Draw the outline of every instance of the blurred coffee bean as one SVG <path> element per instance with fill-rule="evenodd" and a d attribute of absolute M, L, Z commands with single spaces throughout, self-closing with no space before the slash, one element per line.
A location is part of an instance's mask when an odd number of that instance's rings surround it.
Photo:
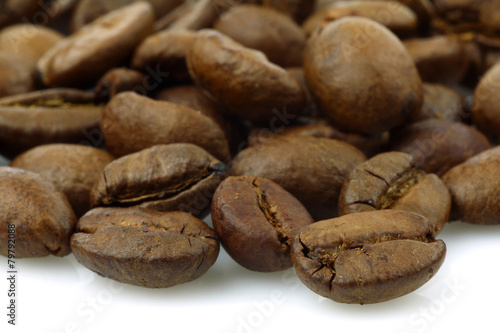
<path fill-rule="evenodd" d="M 479 84 L 477 85 L 474 96 L 474 105 L 471 114 L 473 123 L 484 133 L 492 138 L 492 140 L 499 141 L 500 139 L 500 63 L 497 63 L 494 67 L 489 70 L 482 78 Z"/>
<path fill-rule="evenodd" d="M 115 68 L 110 70 L 99 79 L 94 90 L 96 103 L 106 103 L 120 92 L 133 91 L 139 94 L 148 93 L 144 86 L 149 84 L 145 75 L 137 71 L 123 67 L 121 68 Z"/>

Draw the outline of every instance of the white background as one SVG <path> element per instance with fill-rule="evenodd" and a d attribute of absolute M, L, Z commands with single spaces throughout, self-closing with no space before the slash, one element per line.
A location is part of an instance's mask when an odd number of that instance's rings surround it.
<path fill-rule="evenodd" d="M 260 273 L 248 271 L 234 262 L 222 248 L 217 262 L 206 274 L 196 281 L 165 289 L 149 289 L 121 284 L 98 276 L 78 264 L 72 255 L 62 258 L 53 257 L 16 260 L 18 272 L 17 326 L 7 325 L 7 277 L 1 278 L 0 289 L 1 320 L 0 332 L 34 332 L 38 333 L 87 332 L 207 332 L 222 333 L 285 332 L 323 332 L 354 331 L 375 333 L 470 332 L 500 332 L 499 312 L 500 290 L 500 226 L 478 226 L 455 222 L 447 225 L 439 236 L 447 245 L 448 253 L 444 264 L 434 278 L 417 291 L 389 302 L 365 306 L 339 304 L 318 296 L 301 284 L 292 269 L 275 273 Z M 7 275 L 7 258 L 0 256 L 0 269 Z"/>

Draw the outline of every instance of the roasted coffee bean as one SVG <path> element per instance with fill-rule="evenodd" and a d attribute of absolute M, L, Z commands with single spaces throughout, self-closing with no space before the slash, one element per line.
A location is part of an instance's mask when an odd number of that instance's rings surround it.
<path fill-rule="evenodd" d="M 423 96 L 421 80 L 410 56 L 398 38 L 385 27 L 369 19 L 358 17 L 345 17 L 328 24 L 321 29 L 316 30 L 309 40 L 306 47 L 304 67 L 306 79 L 311 91 L 316 97 L 322 110 L 335 126 L 344 131 L 371 134 L 380 133 L 400 125 L 420 109 Z"/>
<path fill-rule="evenodd" d="M 135 50 L 131 65 L 135 69 L 151 75 L 151 71 L 157 72 L 157 75 L 163 74 L 162 81 L 171 81 L 184 83 L 191 81 L 187 67 L 186 60 L 186 54 L 195 38 L 195 32 L 183 30 L 164 30 L 152 35 L 144 40 Z M 165 82 L 156 82 L 157 85 Z"/>
<path fill-rule="evenodd" d="M 2 213 L 0 217 L 0 254 L 5 256 L 9 253 L 8 248 L 9 230 L 15 230 L 15 258 L 30 257 L 42 257 L 50 255 L 65 256 L 71 252 L 69 241 L 76 224 L 76 218 L 65 195 L 48 180 L 35 173 L 12 167 L 0 167 L 0 188 L 2 189 L 0 201 L 0 209 Z"/>
<path fill-rule="evenodd" d="M 469 158 L 489 148 L 490 144 L 487 138 L 480 132 L 468 125 L 456 122 L 451 122 L 435 119 L 430 119 L 419 122 L 413 123 L 394 132 L 391 136 L 390 150 L 404 152 L 412 156 L 416 167 L 423 170 L 428 173 L 435 173 L 439 176 L 441 176 L 454 166 L 463 162 Z"/>
<path fill-rule="evenodd" d="M 0 97 L 10 96 L 30 92 L 35 89 L 35 83 L 30 69 L 18 61 L 15 56 L 4 52 L 0 50 L 0 71 L 2 74 L 2 78 L 0 82 Z"/>
<path fill-rule="evenodd" d="M 38 9 L 39 1 L 37 0 L 4 0 L 0 5 L 0 28 L 13 24 L 19 23 L 23 22 L 23 18 L 29 22 Z"/>
<path fill-rule="evenodd" d="M 430 119 L 438 119 L 450 121 L 461 121 L 465 116 L 465 112 L 464 108 L 465 104 L 464 98 L 456 91 L 448 87 L 441 84 L 423 83 L 424 93 L 424 102 L 420 111 L 411 118 L 410 122 L 415 122 Z"/>
<path fill-rule="evenodd" d="M 218 185 L 226 176 L 225 165 L 201 148 L 191 144 L 172 144 L 170 145 L 158 145 L 117 159 L 106 166 L 91 191 L 90 200 L 92 206 L 111 206 L 126 207 L 137 206 L 155 209 L 161 211 L 185 211 L 202 218 L 208 214 L 212 197 Z"/>
<path fill-rule="evenodd" d="M 153 32 L 154 14 L 151 5 L 143 1 L 139 1 L 111 12 L 86 26 L 57 44 L 43 55 L 38 63 L 38 67 L 44 84 L 48 86 L 76 86 L 83 87 L 90 86 L 108 70 L 121 64 L 141 41 Z"/>
<path fill-rule="evenodd" d="M 303 25 L 304 30 L 308 36 L 312 34 L 316 28 L 323 24 L 347 16 L 359 16 L 371 19 L 385 26 L 395 34 L 401 37 L 407 36 L 415 33 L 418 25 L 418 21 L 414 12 L 404 5 L 400 4 L 395 1 L 370 1 L 363 0 L 359 1 L 341 1 L 335 2 L 328 6 L 322 9 L 317 11 L 306 20 Z"/>
<path fill-rule="evenodd" d="M 43 26 L 30 24 L 18 24 L 5 28 L 0 31 L 0 51 L 7 53 L 15 57 L 18 62 L 32 71 L 33 75 L 35 74 L 38 60 L 53 46 L 64 38 L 64 36 L 58 32 L 52 29 Z"/>
<path fill-rule="evenodd" d="M 214 0 L 190 0 L 186 1 L 174 11 L 171 14 L 167 15 L 158 22 L 155 27 L 156 32 L 167 29 L 172 30 L 190 30 L 195 31 L 211 27 L 220 13 L 219 8 L 214 2 Z"/>
<path fill-rule="evenodd" d="M 314 9 L 315 1 L 307 0 L 261 0 L 264 6 L 270 7 L 287 14 L 295 20 L 300 23 L 308 16 L 312 13 L 313 9 Z"/>
<path fill-rule="evenodd" d="M 315 292 L 337 302 L 367 304 L 385 301 L 405 295 L 419 288 L 434 276 L 444 261 L 446 250 L 444 242 L 434 238 L 433 226 L 421 215 L 405 211 L 383 210 L 345 215 L 341 217 L 315 223 L 301 230 L 294 240 L 292 251 L 292 256 L 297 274 L 304 284 Z"/>
<path fill-rule="evenodd" d="M 233 259 L 245 268 L 256 271 L 269 272 L 282 270 L 292 267 L 292 261 L 290 255 L 290 250 L 294 237 L 301 228 L 313 223 L 313 219 L 304 207 L 294 196 L 272 181 L 264 178 L 245 176 L 230 177 L 223 181 L 215 192 L 212 204 L 212 219 L 215 230 L 220 237 L 223 245 L 226 250 Z"/>
<path fill-rule="evenodd" d="M 474 100 L 474 105 L 471 114 L 473 123 L 484 133 L 496 141 L 500 141 L 500 89 L 498 80 L 500 77 L 500 63 L 489 70 L 481 80 L 475 89 Z"/>
<path fill-rule="evenodd" d="M 131 4 L 137 0 L 114 0 L 110 1 L 94 0 L 80 0 L 74 11 L 71 24 L 72 31 L 76 31 L 100 17 L 110 12 Z M 159 18 L 165 15 L 184 2 L 184 0 L 145 0 L 152 5 L 156 18 Z"/>
<path fill-rule="evenodd" d="M 346 133 L 341 131 L 330 125 L 320 122 L 311 124 L 289 126 L 279 131 L 273 132 L 267 128 L 255 128 L 251 130 L 248 139 L 249 145 L 254 145 L 261 144 L 280 136 L 309 136 L 313 137 L 334 139 L 346 142 L 362 151 L 365 155 L 370 156 L 382 150 L 385 145 L 389 143 L 389 132 L 385 132 L 381 134 L 369 135 L 371 136 L 352 133 Z"/>
<path fill-rule="evenodd" d="M 207 224 L 188 213 L 180 212 L 171 212 L 165 213 L 143 208 L 98 208 L 89 212 L 79 220 L 76 233 L 71 237 L 71 247 L 76 259 L 84 266 L 102 276 L 124 283 L 151 288 L 164 288 L 191 281 L 196 279 L 203 275 L 215 262 L 219 252 L 219 243 L 217 235 Z"/>
<path fill-rule="evenodd" d="M 230 156 L 228 143 L 224 133 L 214 120 L 190 108 L 163 101 L 156 101 L 132 92 L 123 92 L 114 97 L 106 107 L 100 123 L 107 149 L 115 156 L 123 156 L 159 144 L 182 143 L 193 143 L 203 148 L 221 160 L 226 161 Z"/>
<path fill-rule="evenodd" d="M 453 200 L 451 218 L 453 219 L 475 224 L 500 224 L 500 147 L 495 147 L 481 153 L 456 166 L 447 172 L 443 177 L 443 181 L 449 189 Z"/>
<path fill-rule="evenodd" d="M 160 90 L 155 96 L 155 100 L 166 101 L 191 108 L 210 118 L 216 122 L 224 132 L 228 141 L 231 153 L 235 155 L 237 154 L 241 144 L 246 139 L 247 133 L 247 128 L 239 119 L 232 117 L 225 116 L 221 110 L 221 106 L 208 98 L 195 86 L 175 86 Z"/>
<path fill-rule="evenodd" d="M 416 65 L 422 80 L 428 82 L 437 82 L 451 84 L 460 82 L 465 75 L 468 68 L 469 62 L 464 43 L 455 37 L 441 36 L 433 36 L 435 37 L 408 39 L 403 42 L 405 47 L 408 51 Z"/>
<path fill-rule="evenodd" d="M 147 82 L 147 78 L 140 72 L 126 68 L 115 68 L 110 70 L 98 81 L 94 90 L 96 103 L 106 103 L 115 96 L 121 92 L 132 91 L 137 93 L 146 95 L 147 93 L 144 87 Z"/>
<path fill-rule="evenodd" d="M 430 222 L 436 235 L 448 220 L 451 207 L 451 197 L 448 190 L 439 177 L 434 174 L 427 174 L 423 171 L 416 168 L 410 155 L 398 152 L 389 152 L 380 154 L 357 166 L 349 175 L 343 185 L 339 200 L 339 216 L 360 212 L 390 209 L 411 211 L 426 217 Z"/>
<path fill-rule="evenodd" d="M 102 144 L 102 135 L 97 133 L 103 108 L 93 104 L 93 94 L 78 90 L 61 88 L 38 91 L 4 98 L 0 99 L 0 153 L 6 156 L 11 157 L 39 145 L 51 143 L 86 143 L 96 146 Z"/>
<path fill-rule="evenodd" d="M 262 51 L 271 62 L 283 67 L 287 67 L 302 66 L 303 60 L 303 55 L 306 41 L 304 33 L 300 27 L 288 16 L 270 8 L 254 5 L 241 5 L 232 8 L 223 14 L 214 24 L 214 28 L 233 39 L 235 41 L 247 47 Z"/>
<path fill-rule="evenodd" d="M 263 123 L 273 121 L 273 125 L 280 121 L 279 115 L 283 118 L 282 113 L 286 113 L 286 122 L 291 118 L 296 118 L 302 112 L 306 96 L 301 84 L 282 68 L 269 62 L 262 52 L 247 48 L 218 32 L 213 30 L 204 30 L 198 33 L 187 55 L 187 61 L 189 72 L 196 83 L 201 87 L 213 98 L 227 107 L 231 116 L 238 116 L 244 119 L 259 123 Z"/>
<path fill-rule="evenodd" d="M 293 195 L 304 205 L 316 221 L 337 216 L 337 205 L 340 192 L 343 183 L 348 174 L 359 164 L 366 160 L 364 154 L 354 147 L 346 143 L 331 139 L 308 137 L 299 137 L 292 136 L 277 138 L 266 143 L 250 147 L 240 152 L 231 163 L 230 175 L 245 175 L 262 177 L 274 181 Z"/>
<path fill-rule="evenodd" d="M 500 30 L 500 22 L 497 16 L 500 9 L 500 1 L 498 0 L 481 1 L 473 0 L 433 0 L 437 14 L 445 20 L 448 25 L 446 27 L 448 31 L 462 32 L 463 31 L 472 31 L 490 34 L 496 31 Z"/>
<path fill-rule="evenodd" d="M 36 147 L 18 156 L 11 162 L 11 166 L 37 173 L 54 183 L 58 188 L 62 190 L 67 197 L 75 213 L 78 217 L 84 215 L 90 208 L 90 204 L 89 199 L 91 190 L 106 165 L 113 161 L 114 157 L 105 151 L 92 147 L 80 145 L 68 144 L 50 144 Z"/>

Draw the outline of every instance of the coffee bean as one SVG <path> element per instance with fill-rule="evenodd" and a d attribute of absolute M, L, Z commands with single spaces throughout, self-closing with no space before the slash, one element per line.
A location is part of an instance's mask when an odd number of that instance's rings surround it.
<path fill-rule="evenodd" d="M 288 73 L 283 69 L 269 62 L 263 53 L 247 48 L 218 32 L 211 30 L 203 30 L 198 33 L 187 55 L 187 61 L 190 74 L 196 83 L 200 86 L 214 99 L 227 106 L 230 112 L 228 115 L 240 117 L 244 119 L 259 123 L 273 122 L 273 124 L 281 122 L 277 114 L 284 112 L 296 117 L 301 113 L 305 102 L 305 93 L 301 85 Z"/>
<path fill-rule="evenodd" d="M 403 210 L 415 212 L 427 218 L 433 227 L 435 235 L 440 231 L 448 220 L 451 207 L 451 197 L 448 190 L 439 177 L 434 174 L 427 174 L 423 171 L 416 168 L 412 157 L 408 154 L 397 152 L 389 152 L 380 154 L 357 166 L 349 175 L 343 185 L 339 200 L 339 216 L 353 213 L 387 209 Z"/>
<path fill-rule="evenodd" d="M 144 208 L 97 208 L 89 212 L 79 220 L 76 233 L 71 237 L 71 247 L 76 258 L 81 264 L 100 275 L 125 283 L 150 288 L 164 288 L 191 281 L 196 279 L 203 275 L 215 262 L 219 252 L 219 242 L 216 233 L 202 221 L 187 213 L 179 212 L 164 213 Z"/>
<path fill-rule="evenodd" d="M 414 160 L 415 166 L 423 170 L 428 173 L 435 173 L 439 176 L 441 176 L 454 166 L 463 162 L 469 158 L 489 148 L 490 144 L 487 138 L 481 133 L 468 125 L 456 122 L 451 122 L 434 119 L 429 119 L 423 121 L 411 124 L 396 131 L 391 136 L 390 150 L 404 152 L 412 156 Z"/>
<path fill-rule="evenodd" d="M 224 133 L 214 120 L 190 108 L 163 101 L 156 101 L 132 92 L 123 92 L 114 97 L 105 108 L 100 124 L 106 144 L 107 149 L 115 156 L 124 156 L 158 144 L 183 143 L 189 143 L 196 144 L 223 161 L 227 160 L 230 156 L 228 143 Z"/>
<path fill-rule="evenodd" d="M 450 121 L 455 121 L 460 122 L 465 116 L 465 112 L 464 108 L 465 104 L 464 98 L 456 91 L 448 87 L 441 84 L 423 83 L 424 93 L 424 102 L 420 111 L 411 118 L 410 122 L 415 122 L 430 119 L 440 119 Z"/>
<path fill-rule="evenodd" d="M 140 1 L 111 12 L 91 23 L 87 26 L 63 40 L 45 53 L 38 63 L 38 67 L 44 84 L 48 86 L 72 86 L 85 87 L 91 85 L 108 70 L 121 64 L 141 41 L 153 32 L 154 14 L 151 5 L 143 1 Z"/>
<path fill-rule="evenodd" d="M 246 47 L 262 51 L 270 61 L 280 66 L 285 67 L 301 66 L 303 62 L 303 54 L 305 46 L 305 35 L 301 28 L 289 17 L 275 10 L 255 5 L 241 5 L 232 8 L 223 14 L 214 24 L 214 28 Z"/>
<path fill-rule="evenodd" d="M 256 271 L 269 272 L 282 270 L 292 267 L 290 250 L 294 237 L 301 228 L 313 223 L 313 219 L 299 201 L 280 186 L 265 178 L 245 176 L 230 177 L 223 181 L 215 192 L 212 204 L 212 219 L 215 230 L 220 237 L 224 247 L 233 259 L 245 268 Z"/>
<path fill-rule="evenodd" d="M 300 24 L 306 17 L 312 13 L 316 1 L 304 0 L 262 0 L 263 5 L 268 7 L 273 8 L 290 16 Z"/>
<path fill-rule="evenodd" d="M 90 209 L 90 205 L 89 198 L 91 189 L 106 165 L 113 161 L 114 157 L 108 153 L 99 149 L 92 147 L 80 145 L 66 144 L 50 144 L 36 147 L 18 156 L 11 162 L 11 166 L 37 173 L 51 181 L 60 189 L 64 192 L 77 216 L 81 216 Z"/>
<path fill-rule="evenodd" d="M 6 156 L 11 157 L 39 145 L 53 143 L 83 143 L 98 146 L 102 144 L 103 139 L 101 133 L 97 133 L 103 108 L 93 104 L 93 94 L 84 91 L 64 88 L 30 92 L 0 99 L 0 153 Z"/>
<path fill-rule="evenodd" d="M 144 75 L 137 71 L 122 67 L 123 68 L 115 68 L 110 70 L 98 81 L 94 90 L 96 103 L 106 103 L 115 96 L 121 92 L 133 91 L 139 94 L 147 94 L 143 86 L 146 79 Z"/>
<path fill-rule="evenodd" d="M 164 211 L 188 211 L 201 218 L 208 214 L 212 197 L 218 185 L 225 177 L 225 165 L 201 148 L 191 144 L 173 144 L 169 145 L 159 145 L 119 158 L 107 165 L 92 189 L 90 199 L 92 206 L 111 206 L 126 207 L 137 206 Z"/>
<path fill-rule="evenodd" d="M 419 288 L 435 275 L 445 259 L 446 248 L 444 242 L 435 239 L 432 225 L 421 215 L 405 211 L 383 210 L 345 215 L 338 218 L 317 222 L 301 230 L 294 240 L 292 251 L 292 256 L 297 274 L 304 284 L 313 291 L 337 302 L 367 304 L 385 301 L 405 295 Z"/>
<path fill-rule="evenodd" d="M 443 177 L 443 181 L 449 189 L 453 200 L 451 218 L 475 224 L 500 224 L 500 186 L 499 182 L 500 178 L 500 147 L 495 147 L 481 153 L 456 166 L 447 172 Z"/>
<path fill-rule="evenodd" d="M 35 89 L 34 81 L 30 69 L 25 66 L 16 59 L 15 55 L 11 55 L 3 51 L 0 51 L 0 70 L 2 74 L 2 80 L 0 80 L 0 97 L 9 96 L 25 93 L 32 91 Z"/>
<path fill-rule="evenodd" d="M 30 257 L 42 257 L 50 255 L 65 256 L 71 252 L 69 241 L 76 224 L 76 218 L 65 195 L 48 180 L 35 173 L 11 167 L 0 167 L 0 186 L 2 190 L 0 198 L 0 209 L 2 213 L 0 219 L 0 255 L 8 256 L 9 225 L 15 225 L 15 258 Z"/>
<path fill-rule="evenodd" d="M 500 141 L 500 97 L 498 93 L 499 87 L 498 79 L 500 76 L 500 64 L 490 69 L 481 80 L 475 89 L 474 100 L 474 105 L 471 114 L 473 123 L 484 133 L 489 136 L 495 141 Z"/>
<path fill-rule="evenodd" d="M 38 10 L 39 0 L 7 0 L 2 2 L 1 7 L 2 10 L 0 14 L 0 28 L 13 24 L 23 22 L 20 20 L 24 19 L 30 21 L 29 18 L 33 17 L 33 14 Z"/>
<path fill-rule="evenodd" d="M 231 163 L 230 175 L 243 175 L 263 177 L 274 181 L 297 198 L 307 209 L 314 219 L 318 220 L 335 217 L 337 213 L 337 205 L 340 192 L 343 183 L 348 174 L 359 164 L 366 160 L 364 154 L 354 147 L 346 143 L 331 139 L 308 137 L 299 137 L 292 136 L 276 138 L 260 145 L 249 147 L 238 154 Z"/>
<path fill-rule="evenodd" d="M 500 9 L 500 1 L 496 0 L 481 2 L 473 0 L 435 0 L 434 5 L 438 15 L 444 19 L 448 24 L 448 33 L 451 27 L 455 29 L 450 31 L 469 31 L 484 32 L 494 31 L 500 29 L 500 23 L 497 18 L 497 14 Z"/>
<path fill-rule="evenodd" d="M 398 126 L 419 110 L 422 104 L 422 84 L 414 63 L 399 39 L 385 27 L 369 19 L 358 17 L 345 17 L 330 23 L 315 32 L 310 38 L 306 47 L 304 62 L 305 77 L 312 93 L 316 96 L 320 107 L 328 118 L 341 130 L 366 134 L 377 134 Z"/>
<path fill-rule="evenodd" d="M 179 6 L 178 8 L 167 15 L 158 22 L 155 27 L 155 31 L 161 31 L 166 29 L 173 30 L 190 30 L 195 31 L 212 27 L 220 12 L 219 7 L 216 2 L 218 0 L 198 0 L 196 1 L 185 1 L 183 5 Z"/>

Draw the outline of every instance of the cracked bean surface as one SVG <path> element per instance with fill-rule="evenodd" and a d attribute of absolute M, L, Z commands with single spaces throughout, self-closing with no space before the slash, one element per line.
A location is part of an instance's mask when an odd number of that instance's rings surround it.
<path fill-rule="evenodd" d="M 301 230 L 294 240 L 292 253 L 295 269 L 299 277 L 306 286 L 318 294 L 338 302 L 366 304 L 386 301 L 412 292 L 427 282 L 437 272 L 444 260 L 446 249 L 444 242 L 435 239 L 434 227 L 422 216 L 408 211 L 384 210 L 350 214 L 338 218 L 317 222 Z"/>

